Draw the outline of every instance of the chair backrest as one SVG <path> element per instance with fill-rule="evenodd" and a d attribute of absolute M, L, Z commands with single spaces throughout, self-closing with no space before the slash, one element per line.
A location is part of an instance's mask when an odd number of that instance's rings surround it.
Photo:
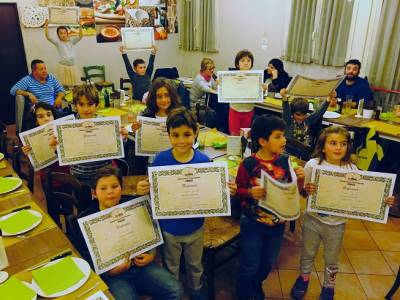
<path fill-rule="evenodd" d="M 293 138 L 286 137 L 286 148 L 285 150 L 288 154 L 293 155 L 303 160 L 308 161 L 310 158 L 313 150 L 312 147 L 308 146 Z"/>
<path fill-rule="evenodd" d="M 121 159 L 117 158 L 119 159 L 114 159 L 113 162 L 114 163 L 116 164 L 122 175 L 122 176 L 126 176 L 129 175 L 129 166 L 127 162 L 125 160 Z"/>
<path fill-rule="evenodd" d="M 129 91 L 131 89 L 133 89 L 132 84 L 130 80 L 131 79 L 125 79 L 121 77 L 120 80 L 120 90 Z"/>
<path fill-rule="evenodd" d="M 175 79 L 179 77 L 179 75 L 178 71 L 176 67 L 172 67 L 174 68 L 162 68 L 156 69 L 155 74 L 154 72 L 153 80 L 154 80 L 159 77 L 164 77 L 170 79 Z"/>
<path fill-rule="evenodd" d="M 106 81 L 105 70 L 105 65 L 94 65 L 90 66 L 84 66 L 83 68 L 86 80 L 93 81 L 98 81 L 102 82 Z"/>

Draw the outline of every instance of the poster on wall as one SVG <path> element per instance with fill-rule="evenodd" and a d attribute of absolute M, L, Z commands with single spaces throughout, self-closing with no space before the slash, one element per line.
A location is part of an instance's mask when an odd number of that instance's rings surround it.
<path fill-rule="evenodd" d="M 177 0 L 167 0 L 167 23 L 168 33 L 178 33 L 178 24 L 177 5 Z"/>

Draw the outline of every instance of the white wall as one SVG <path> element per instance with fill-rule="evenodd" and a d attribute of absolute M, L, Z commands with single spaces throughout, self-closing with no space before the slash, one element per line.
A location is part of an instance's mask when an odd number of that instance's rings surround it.
<path fill-rule="evenodd" d="M 218 70 L 224 70 L 234 65 L 234 57 L 239 50 L 246 48 L 253 52 L 255 58 L 254 69 L 264 69 L 271 58 L 279 58 L 283 54 L 290 14 L 290 0 L 253 0 L 249 1 L 237 0 L 215 0 L 217 5 L 219 44 L 219 53 L 213 54 L 178 50 L 179 34 L 170 34 L 167 41 L 156 41 L 159 48 L 154 67 L 169 67 L 176 66 L 182 76 L 192 76 L 198 73 L 202 57 L 211 57 L 215 62 Z M 119 50 L 119 43 L 106 43 L 100 44 L 96 43 L 95 36 L 84 37 L 76 47 L 78 65 L 105 64 L 107 80 L 115 82 L 118 86 L 119 78 L 127 76 Z M 33 58 L 40 58 L 45 61 L 50 72 L 55 72 L 57 64 L 57 51 L 44 37 L 44 32 L 42 28 L 25 28 L 21 25 L 28 64 Z M 296 64 L 285 62 L 285 66 L 290 75 L 300 73 L 314 77 L 327 78 L 342 72 L 342 68 L 334 68 L 303 64 Z M 132 52 L 129 56 L 131 60 L 137 57 L 148 58 L 148 52 Z M 34 5 L 36 0 L 17 0 L 18 6 Z M 261 50 L 261 40 L 266 37 L 268 41 L 268 46 L 266 50 Z"/>

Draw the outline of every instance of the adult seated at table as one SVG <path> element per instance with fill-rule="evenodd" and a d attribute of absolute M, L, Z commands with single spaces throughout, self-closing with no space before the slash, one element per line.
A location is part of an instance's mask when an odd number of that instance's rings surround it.
<path fill-rule="evenodd" d="M 284 67 L 283 62 L 279 59 L 274 58 L 276 59 L 271 59 L 268 64 L 268 66 L 266 70 L 264 70 L 264 79 L 265 81 L 268 85 L 268 92 L 270 92 L 279 93 L 281 89 L 283 89 L 287 87 L 291 79 L 291 78 L 288 74 L 284 69 Z"/>
<path fill-rule="evenodd" d="M 356 59 L 351 59 L 345 63 L 344 74 L 346 77 L 336 89 L 337 97 L 343 100 L 350 100 L 358 103 L 360 99 L 364 99 L 364 107 L 373 107 L 374 103 L 373 100 L 373 96 L 368 82 L 366 79 L 359 77 L 361 66 L 361 62 Z"/>
<path fill-rule="evenodd" d="M 65 95 L 65 91 L 63 87 L 53 74 L 48 74 L 45 63 L 41 60 L 37 59 L 33 59 L 31 63 L 31 67 L 32 73 L 24 77 L 13 86 L 10 91 L 10 95 L 21 95 L 27 97 L 32 104 L 39 102 L 45 102 L 58 108 L 61 108 L 62 100 Z"/>

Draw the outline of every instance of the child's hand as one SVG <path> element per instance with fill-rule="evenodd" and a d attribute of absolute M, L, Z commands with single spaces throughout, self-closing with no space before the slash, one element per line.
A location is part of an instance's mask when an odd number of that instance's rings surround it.
<path fill-rule="evenodd" d="M 230 195 L 233 196 L 236 194 L 237 190 L 237 184 L 235 182 L 229 181 L 227 184 L 230 191 Z"/>
<path fill-rule="evenodd" d="M 126 140 L 128 137 L 128 130 L 123 126 L 121 126 L 120 129 L 120 135 L 122 136 L 123 140 Z"/>
<path fill-rule="evenodd" d="M 265 197 L 266 193 L 264 188 L 260 186 L 255 186 L 249 189 L 249 193 L 252 198 L 256 200 L 258 200 L 264 197 Z"/>
<path fill-rule="evenodd" d="M 394 196 L 388 196 L 390 197 L 386 197 L 384 200 L 384 201 L 389 207 L 393 207 L 396 202 L 396 200 Z"/>
<path fill-rule="evenodd" d="M 56 137 L 54 136 L 52 136 L 50 140 L 49 145 L 53 150 L 56 150 L 57 144 L 58 146 L 58 141 Z"/>
<path fill-rule="evenodd" d="M 158 47 L 155 45 L 154 44 L 151 48 L 151 54 L 155 55 L 158 50 Z"/>
<path fill-rule="evenodd" d="M 313 183 L 308 183 L 306 184 L 305 185 L 305 189 L 308 195 L 310 195 L 316 192 L 316 190 L 317 186 Z"/>
<path fill-rule="evenodd" d="M 136 191 L 138 195 L 146 195 L 150 193 L 150 184 L 148 179 L 144 180 L 142 180 L 137 183 L 137 186 Z"/>
<path fill-rule="evenodd" d="M 112 269 L 108 272 L 108 275 L 112 276 L 116 276 L 129 270 L 132 265 L 132 262 L 130 258 L 129 260 L 129 256 L 127 256 L 122 263 Z"/>
<path fill-rule="evenodd" d="M 154 261 L 155 256 L 152 254 L 148 253 L 144 253 L 142 254 L 137 256 L 133 258 L 133 262 L 136 266 L 141 267 L 143 267 L 149 264 Z"/>
<path fill-rule="evenodd" d="M 271 71 L 272 75 L 272 79 L 276 79 L 278 76 L 278 70 L 276 69 L 274 69 Z"/>
<path fill-rule="evenodd" d="M 263 82 L 262 86 L 264 93 L 268 88 L 268 84 L 264 83 Z"/>
<path fill-rule="evenodd" d="M 126 48 L 124 46 L 120 46 L 120 50 L 121 54 L 126 54 Z"/>
<path fill-rule="evenodd" d="M 141 123 L 136 121 L 134 123 L 133 121 L 131 128 L 134 133 L 141 127 Z"/>
<path fill-rule="evenodd" d="M 300 166 L 296 166 L 298 167 L 294 168 L 294 171 L 297 177 L 297 179 L 298 181 L 303 180 L 304 180 L 305 175 L 304 170 L 304 168 Z"/>
<path fill-rule="evenodd" d="M 280 93 L 284 99 L 287 95 L 287 91 L 288 92 L 286 88 L 284 88 L 280 90 Z"/>
<path fill-rule="evenodd" d="M 28 156 L 32 149 L 30 146 L 22 146 L 21 149 L 24 154 L 24 155 Z"/>

